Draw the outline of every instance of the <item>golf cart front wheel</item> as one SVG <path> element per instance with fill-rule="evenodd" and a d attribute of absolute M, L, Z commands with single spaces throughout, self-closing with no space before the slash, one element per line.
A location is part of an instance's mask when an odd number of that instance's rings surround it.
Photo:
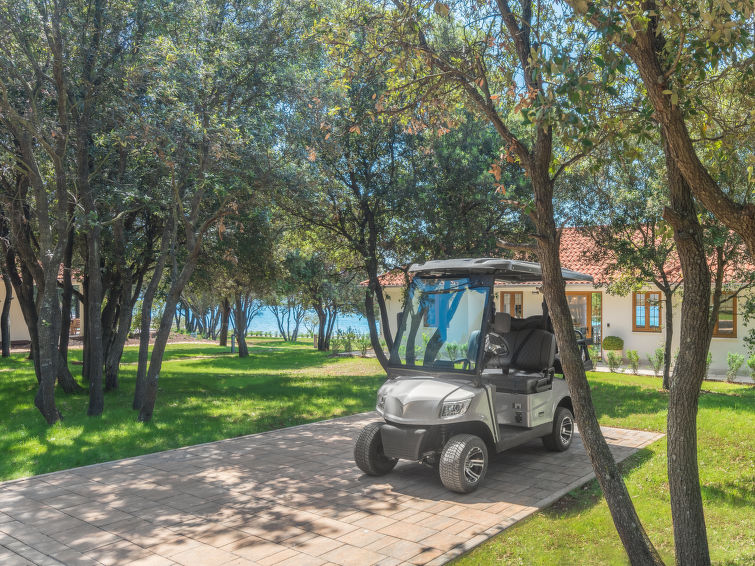
<path fill-rule="evenodd" d="M 574 417 L 570 410 L 565 407 L 558 407 L 554 416 L 552 432 L 542 438 L 543 443 L 548 450 L 555 451 L 565 451 L 570 447 L 574 434 Z"/>
<path fill-rule="evenodd" d="M 468 434 L 460 434 L 451 437 L 442 450 L 439 469 L 440 478 L 444 486 L 449 490 L 460 493 L 468 493 L 474 491 L 482 482 L 488 466 L 488 451 L 485 442 L 477 436 Z"/>
<path fill-rule="evenodd" d="M 381 433 L 381 428 L 384 423 L 370 423 L 361 431 L 357 439 L 354 450 L 354 458 L 357 465 L 364 473 L 373 476 L 380 476 L 389 473 L 395 466 L 398 460 L 395 458 L 389 458 L 384 454 Z"/>

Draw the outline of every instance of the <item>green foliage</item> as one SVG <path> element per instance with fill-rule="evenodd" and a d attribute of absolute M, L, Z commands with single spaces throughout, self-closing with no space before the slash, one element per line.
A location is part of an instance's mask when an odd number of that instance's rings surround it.
<path fill-rule="evenodd" d="M 745 356 L 739 353 L 727 352 L 727 370 L 726 377 L 727 381 L 732 382 L 736 377 L 738 372 L 744 363 L 745 361 Z"/>
<path fill-rule="evenodd" d="M 747 364 L 750 370 L 750 377 L 755 379 L 755 354 L 752 354 L 747 360 Z"/>
<path fill-rule="evenodd" d="M 609 350 L 607 354 L 607 364 L 611 372 L 617 372 L 621 370 L 624 361 L 622 356 L 615 351 Z"/>
<path fill-rule="evenodd" d="M 706 357 L 705 371 L 704 375 L 704 379 L 708 379 L 709 369 L 712 362 L 712 352 L 709 351 Z"/>
<path fill-rule="evenodd" d="M 650 365 L 654 373 L 655 377 L 659 377 L 663 371 L 664 367 L 665 356 L 665 352 L 664 348 L 658 347 L 652 354 L 648 352 L 647 357 Z"/>
<path fill-rule="evenodd" d="M 361 358 L 367 358 L 367 352 L 371 346 L 371 340 L 369 334 L 359 334 L 357 337 L 357 344 L 359 348 Z"/>
<path fill-rule="evenodd" d="M 622 338 L 614 336 L 606 336 L 602 342 L 602 346 L 604 350 L 623 350 L 624 346 L 624 342 Z"/>
<path fill-rule="evenodd" d="M 629 367 L 634 375 L 638 375 L 639 363 L 639 355 L 637 350 L 627 350 L 626 355 Z"/>

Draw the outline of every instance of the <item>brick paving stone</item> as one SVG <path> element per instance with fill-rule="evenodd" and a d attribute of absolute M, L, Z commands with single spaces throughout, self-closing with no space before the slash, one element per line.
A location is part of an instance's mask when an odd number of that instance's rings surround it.
<path fill-rule="evenodd" d="M 449 561 L 592 477 L 592 469 L 578 434 L 570 451 L 558 455 L 545 451 L 539 442 L 529 443 L 492 458 L 485 483 L 474 494 L 462 495 L 447 491 L 427 466 L 401 462 L 391 474 L 375 478 L 364 476 L 352 462 L 353 441 L 365 423 L 375 420 L 376 414 L 364 414 L 158 453 L 0 484 L 0 564 L 28 563 L 103 566 L 132 563 L 141 566 L 170 566 L 178 564 L 245 566 L 280 564 L 288 566 L 396 566 L 400 564 L 438 565 Z M 603 431 L 616 458 L 620 460 L 661 437 L 654 433 L 607 428 Z"/>
<path fill-rule="evenodd" d="M 373 551 L 348 545 L 342 545 L 337 548 L 323 555 L 322 558 L 333 562 L 342 566 L 371 566 L 382 560 L 384 556 Z"/>

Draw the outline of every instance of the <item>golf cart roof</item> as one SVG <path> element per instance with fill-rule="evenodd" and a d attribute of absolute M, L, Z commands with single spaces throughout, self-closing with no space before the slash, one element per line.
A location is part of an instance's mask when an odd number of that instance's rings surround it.
<path fill-rule="evenodd" d="M 464 259 L 434 260 L 419 264 L 414 264 L 408 269 L 411 274 L 422 276 L 449 276 L 467 274 L 492 274 L 496 279 L 519 282 L 534 282 L 542 280 L 542 270 L 539 263 L 525 261 L 495 258 L 462 258 Z M 562 268 L 562 277 L 568 281 L 578 281 L 593 282 L 593 276 Z"/>

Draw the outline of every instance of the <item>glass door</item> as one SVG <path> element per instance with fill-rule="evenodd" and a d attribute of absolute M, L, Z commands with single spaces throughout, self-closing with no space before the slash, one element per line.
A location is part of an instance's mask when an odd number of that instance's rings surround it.
<path fill-rule="evenodd" d="M 566 293 L 569 306 L 575 329 L 580 331 L 586 338 L 593 338 L 596 343 L 600 343 L 602 331 L 602 297 L 600 292 L 590 292 L 572 291 Z"/>

